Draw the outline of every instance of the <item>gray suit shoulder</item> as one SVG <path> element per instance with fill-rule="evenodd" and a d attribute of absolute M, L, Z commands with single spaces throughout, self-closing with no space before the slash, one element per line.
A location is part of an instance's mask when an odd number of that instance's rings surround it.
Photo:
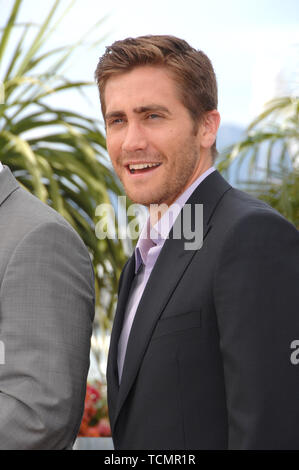
<path fill-rule="evenodd" d="M 14 233 L 17 234 L 19 239 L 40 226 L 51 223 L 58 224 L 69 230 L 85 247 L 81 238 L 68 221 L 60 214 L 55 210 L 24 189 L 20 187 L 10 195 L 2 208 L 3 213 L 3 218 L 5 217 L 7 223 L 5 224 L 10 226 L 10 233 L 12 233 L 12 228 L 15 228 Z"/>
<path fill-rule="evenodd" d="M 7 198 L 1 206 L 0 229 L 2 243 L 0 239 L 0 253 L 2 261 L 0 268 L 0 283 L 4 274 L 5 268 L 11 256 L 19 245 L 39 231 L 42 238 L 45 231 L 53 237 L 59 236 L 62 239 L 68 239 L 70 248 L 69 253 L 72 254 L 74 250 L 79 251 L 86 260 L 88 259 L 91 273 L 94 277 L 91 257 L 87 248 L 82 239 L 73 227 L 56 211 L 42 202 L 36 197 L 23 188 L 19 187 Z"/>
<path fill-rule="evenodd" d="M 16 203 L 16 211 L 23 210 L 33 222 L 37 225 L 44 222 L 56 222 L 64 225 L 72 230 L 74 229 L 71 226 L 62 215 L 55 210 L 27 191 L 20 187 L 20 190 L 15 193 L 17 198 Z"/>

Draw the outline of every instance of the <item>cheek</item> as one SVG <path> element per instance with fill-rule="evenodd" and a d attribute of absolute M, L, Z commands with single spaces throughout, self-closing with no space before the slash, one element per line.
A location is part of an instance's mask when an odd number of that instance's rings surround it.
<path fill-rule="evenodd" d="M 177 135 L 175 130 L 169 129 L 167 130 L 163 130 L 163 132 L 156 133 L 154 140 L 152 137 L 148 139 L 148 147 L 161 155 L 169 162 L 171 162 L 173 153 L 176 148 Z"/>
<path fill-rule="evenodd" d="M 119 153 L 119 146 L 115 139 L 111 139 L 107 136 L 106 140 L 107 150 L 110 158 L 113 164 L 115 163 L 118 157 Z"/>

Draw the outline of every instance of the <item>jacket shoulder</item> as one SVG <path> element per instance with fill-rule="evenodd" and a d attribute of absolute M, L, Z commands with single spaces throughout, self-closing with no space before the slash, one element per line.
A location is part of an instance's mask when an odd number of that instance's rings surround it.
<path fill-rule="evenodd" d="M 230 190 L 226 192 L 215 212 L 215 219 L 219 218 L 226 219 L 225 225 L 228 227 L 237 226 L 247 226 L 259 224 L 265 225 L 274 223 L 296 230 L 296 227 L 282 215 L 268 204 L 245 192 L 232 187 Z"/>
<path fill-rule="evenodd" d="M 40 225 L 50 223 L 56 223 L 62 225 L 75 233 L 77 233 L 65 218 L 55 210 L 30 193 L 26 190 L 20 187 L 10 195 L 10 196 L 1 207 L 1 216 L 0 221 L 5 219 L 7 225 L 11 227 L 17 227 L 17 231 L 20 235 L 33 230 Z"/>
<path fill-rule="evenodd" d="M 46 228 L 50 226 L 61 230 L 68 233 L 72 240 L 76 242 L 78 249 L 81 245 L 82 250 L 87 254 L 88 252 L 80 236 L 65 218 L 55 210 L 48 206 L 26 190 L 20 187 L 9 196 L 5 202 L 1 205 L 0 218 L 0 225 L 1 239 L 0 248 L 5 245 L 7 253 L 13 251 L 18 244 L 29 235 L 39 229 Z"/>

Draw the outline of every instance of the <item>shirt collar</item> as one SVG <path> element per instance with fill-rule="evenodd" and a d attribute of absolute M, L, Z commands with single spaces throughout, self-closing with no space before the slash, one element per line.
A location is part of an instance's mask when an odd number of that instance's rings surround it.
<path fill-rule="evenodd" d="M 135 273 L 139 270 L 141 263 L 145 264 L 145 256 L 143 252 L 143 243 L 141 243 L 141 239 L 151 239 L 155 245 L 162 246 L 167 238 L 172 227 L 179 213 L 182 209 L 186 202 L 194 191 L 205 178 L 210 174 L 215 171 L 215 167 L 212 166 L 197 178 L 176 200 L 153 227 L 150 226 L 150 220 L 149 216 L 143 227 L 135 248 Z"/>

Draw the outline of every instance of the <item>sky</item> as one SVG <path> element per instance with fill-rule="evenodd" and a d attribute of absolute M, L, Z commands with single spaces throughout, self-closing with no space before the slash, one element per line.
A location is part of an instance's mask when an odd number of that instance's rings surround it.
<path fill-rule="evenodd" d="M 76 79 L 93 80 L 94 72 L 99 57 L 114 40 L 146 34 L 171 34 L 187 40 L 193 47 L 203 50 L 212 61 L 217 76 L 219 95 L 219 109 L 223 122 L 245 127 L 261 111 L 264 103 L 279 93 L 299 93 L 299 0 L 198 0 L 153 0 L 149 2 L 142 0 L 113 0 L 104 2 L 100 0 L 77 0 L 69 14 L 55 33 L 49 44 L 54 46 L 76 42 L 95 22 L 107 15 L 106 20 L 91 38 L 96 39 L 107 36 L 95 49 L 78 50 L 75 62 L 68 65 L 67 74 Z M 55 0 L 23 0 L 20 20 L 40 22 Z M 101 118 L 97 91 L 95 86 L 88 91 L 89 103 L 83 102 L 69 93 L 64 104 L 72 108 L 80 108 L 84 113 Z M 0 23 L 9 10 L 14 0 L 0 0 Z M 69 4 L 71 0 L 61 0 L 61 9 Z"/>

